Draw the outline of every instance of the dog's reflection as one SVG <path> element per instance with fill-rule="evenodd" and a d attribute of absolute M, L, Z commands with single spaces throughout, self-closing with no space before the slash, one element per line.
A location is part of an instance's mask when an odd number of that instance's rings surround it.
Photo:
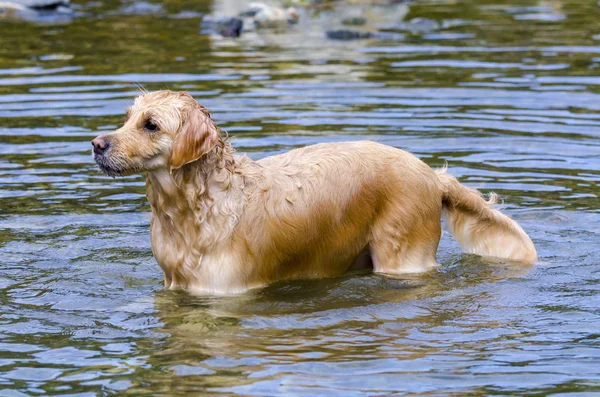
<path fill-rule="evenodd" d="M 155 314 L 162 325 L 154 330 L 165 336 L 159 340 L 140 340 L 138 347 L 149 352 L 147 362 L 165 376 L 156 376 L 156 371 L 152 371 L 152 377 L 134 386 L 130 391 L 146 391 L 170 393 L 187 388 L 225 390 L 235 387 L 254 387 L 252 383 L 264 380 L 258 373 L 268 377 L 269 368 L 291 365 L 310 365 L 311 360 L 339 362 L 353 358 L 379 358 L 387 355 L 390 350 L 401 351 L 410 359 L 436 353 L 434 346 L 424 346 L 418 341 L 406 342 L 415 329 L 422 331 L 445 324 L 449 320 L 467 320 L 490 298 L 484 293 L 473 293 L 473 287 L 489 284 L 515 277 L 524 277 L 532 268 L 506 263 L 489 263 L 474 255 L 464 255 L 447 260 L 440 269 L 423 275 L 392 278 L 371 273 L 366 269 L 352 272 L 340 278 L 284 282 L 236 296 L 194 296 L 186 292 L 168 290 L 157 292 L 154 301 Z"/>

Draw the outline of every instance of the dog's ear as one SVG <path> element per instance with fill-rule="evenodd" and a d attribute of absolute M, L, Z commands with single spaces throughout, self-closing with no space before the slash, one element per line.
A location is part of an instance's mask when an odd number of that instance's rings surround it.
<path fill-rule="evenodd" d="M 211 118 L 206 108 L 200 105 L 195 105 L 189 112 L 186 120 L 185 120 L 181 129 L 176 136 L 173 142 L 170 159 L 170 170 L 177 169 L 200 158 L 214 147 L 219 139 L 219 130 Z"/>

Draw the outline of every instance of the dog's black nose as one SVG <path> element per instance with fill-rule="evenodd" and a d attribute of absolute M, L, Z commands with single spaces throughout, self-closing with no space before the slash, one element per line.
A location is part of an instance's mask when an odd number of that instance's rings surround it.
<path fill-rule="evenodd" d="M 98 154 L 102 154 L 108 147 L 108 141 L 105 140 L 101 138 L 96 138 L 90 142 L 93 145 L 94 149 L 93 148 L 94 153 Z"/>

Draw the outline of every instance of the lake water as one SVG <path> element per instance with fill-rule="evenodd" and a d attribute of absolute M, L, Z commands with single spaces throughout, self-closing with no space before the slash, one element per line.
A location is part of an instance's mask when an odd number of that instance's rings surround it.
<path fill-rule="evenodd" d="M 523 1 L 518 7 L 505 1 L 423 1 L 386 6 L 336 3 L 335 8 L 300 8 L 300 24 L 283 31 L 247 31 L 238 40 L 200 33 L 200 14 L 235 14 L 244 5 L 236 1 L 141 3 L 109 1 L 77 3 L 75 15 L 47 16 L 31 21 L 0 20 L 0 396 L 51 395 L 207 395 L 213 393 L 254 396 L 527 395 L 600 395 L 600 68 L 600 6 L 594 1 Z M 138 93 L 136 83 L 151 89 L 187 90 L 213 111 L 215 120 L 229 132 L 237 149 L 256 159 L 313 143 L 368 139 L 409 150 L 435 168 L 447 162 L 450 171 L 469 186 L 501 194 L 506 212 L 520 222 L 535 242 L 541 261 L 534 269 L 494 264 L 463 253 L 448 235 L 443 238 L 437 258 L 444 267 L 423 276 L 391 279 L 363 272 L 327 280 L 286 282 L 236 297 L 198 297 L 162 289 L 162 273 L 152 256 L 149 239 L 149 212 L 142 175 L 116 179 L 100 175 L 92 161 L 90 140 L 101 132 L 114 130 L 124 120 L 124 109 Z M 326 29 L 381 31 L 369 40 L 342 41 L 326 39 Z M 368 19 L 365 26 L 344 26 L 341 20 L 362 15 Z"/>

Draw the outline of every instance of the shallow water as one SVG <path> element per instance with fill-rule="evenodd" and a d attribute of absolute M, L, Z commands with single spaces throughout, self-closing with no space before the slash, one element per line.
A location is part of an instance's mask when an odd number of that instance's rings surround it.
<path fill-rule="evenodd" d="M 517 7 L 504 1 L 418 2 L 389 6 L 337 5 L 334 9 L 301 10 L 300 24 L 287 31 L 246 31 L 239 40 L 200 34 L 200 13 L 224 14 L 227 9 L 241 10 L 240 2 L 190 3 L 176 0 L 158 4 L 109 1 L 78 4 L 75 14 L 26 22 L 0 20 L 0 395 L 204 395 L 219 391 L 227 395 L 282 396 L 382 396 L 402 394 L 451 395 L 546 395 L 554 393 L 600 393 L 600 205 L 597 192 L 600 179 L 600 48 L 600 7 L 592 1 L 528 1 Z M 437 258 L 444 267 L 425 276 L 391 279 L 359 272 L 336 279 L 282 283 L 238 297 L 209 298 L 162 290 L 160 270 L 152 256 L 149 240 L 149 213 L 142 176 L 113 179 L 98 174 L 90 155 L 90 139 L 121 124 L 125 108 L 138 93 L 135 83 L 153 89 L 187 90 L 213 111 L 216 121 L 229 132 L 237 149 L 255 159 L 316 142 L 369 139 L 410 150 L 433 167 L 448 163 L 449 170 L 470 186 L 501 194 L 506 212 L 522 224 L 537 245 L 541 263 L 535 268 L 493 264 L 471 255 L 461 255 L 456 243 L 445 235 Z M 377 38 L 354 41 L 326 40 L 325 29 L 384 30 Z M 370 21 L 364 27 L 344 27 L 340 20 L 362 14 Z"/>

